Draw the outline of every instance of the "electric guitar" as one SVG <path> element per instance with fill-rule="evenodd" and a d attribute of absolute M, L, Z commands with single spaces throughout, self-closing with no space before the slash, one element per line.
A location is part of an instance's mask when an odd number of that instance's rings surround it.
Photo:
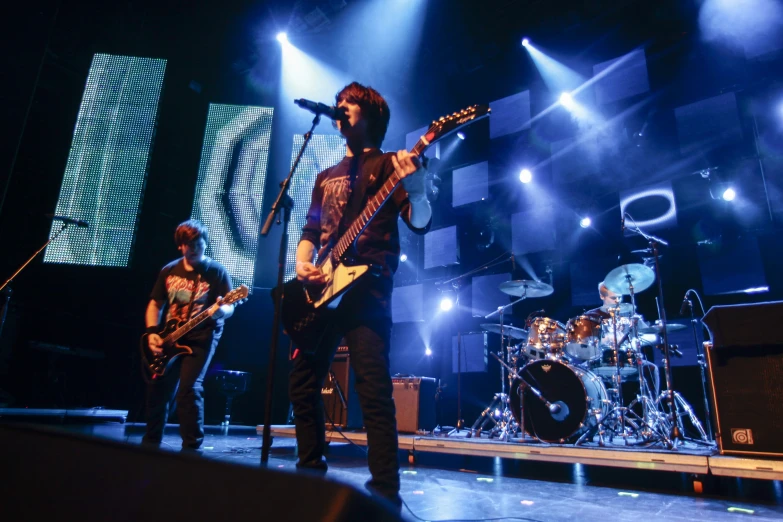
<path fill-rule="evenodd" d="M 300 349 L 310 351 L 316 348 L 329 320 L 329 310 L 336 310 L 343 295 L 371 270 L 370 265 L 352 265 L 347 262 L 346 255 L 361 234 L 402 181 L 395 171 L 386 181 L 373 197 L 369 199 L 364 209 L 333 247 L 320 253 L 316 267 L 326 276 L 326 282 L 322 285 L 305 285 L 295 278 L 284 285 L 282 312 L 282 322 L 287 334 Z M 410 153 L 419 157 L 431 145 L 467 125 L 489 116 L 490 108 L 485 105 L 475 105 L 432 122 L 427 131 L 415 144 Z"/>
<path fill-rule="evenodd" d="M 174 319 L 168 321 L 158 335 L 163 339 L 162 352 L 157 355 L 153 353 L 148 344 L 149 333 L 142 336 L 140 346 L 143 366 L 149 370 L 153 379 L 165 376 L 171 366 L 178 357 L 193 353 L 192 349 L 177 342 L 182 337 L 214 314 L 220 306 L 233 304 L 240 305 L 247 300 L 249 291 L 247 286 L 243 284 L 226 295 L 188 321 L 178 321 Z"/>

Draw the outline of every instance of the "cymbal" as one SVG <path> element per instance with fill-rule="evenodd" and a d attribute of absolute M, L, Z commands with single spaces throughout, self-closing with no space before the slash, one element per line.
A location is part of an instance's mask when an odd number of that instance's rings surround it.
<path fill-rule="evenodd" d="M 632 303 L 623 302 L 616 304 L 618 305 L 609 308 L 610 311 L 616 311 L 620 315 L 624 315 L 629 314 L 634 312 L 634 307 Z"/>
<path fill-rule="evenodd" d="M 656 323 L 648 327 L 639 329 L 638 332 L 641 334 L 659 334 L 659 335 L 663 333 L 663 328 L 661 324 L 656 322 Z M 687 325 L 678 324 L 674 323 L 670 323 L 666 325 L 666 331 L 667 333 L 679 331 L 685 329 Z"/>
<path fill-rule="evenodd" d="M 509 295 L 519 297 L 526 297 L 530 298 L 547 296 L 553 293 L 553 287 L 545 283 L 532 280 L 511 280 L 500 284 L 499 289 L 503 292 Z"/>
<path fill-rule="evenodd" d="M 655 279 L 654 271 L 648 267 L 642 264 L 635 263 L 620 266 L 610 271 L 604 279 L 604 285 L 610 290 L 619 294 L 630 295 L 630 283 L 632 283 L 635 293 L 645 290 L 651 286 Z"/>
<path fill-rule="evenodd" d="M 503 325 L 503 334 L 513 339 L 524 340 L 528 338 L 528 332 L 520 328 L 508 325 Z M 501 325 L 493 323 L 486 323 L 480 325 L 482 329 L 488 332 L 500 334 Z"/>

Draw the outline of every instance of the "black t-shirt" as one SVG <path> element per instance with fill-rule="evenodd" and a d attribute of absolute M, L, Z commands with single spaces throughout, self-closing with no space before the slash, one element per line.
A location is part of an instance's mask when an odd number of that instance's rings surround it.
<path fill-rule="evenodd" d="M 311 203 L 300 240 L 308 240 L 320 249 L 337 241 L 383 184 L 394 172 L 392 160 L 393 153 L 383 153 L 377 148 L 357 156 L 344 158 L 336 165 L 318 174 L 313 191 Z M 355 261 L 360 264 L 373 264 L 382 267 L 383 287 L 391 291 L 391 279 L 399 264 L 400 248 L 398 215 L 414 233 L 423 234 L 429 230 L 431 222 L 421 229 L 412 226 L 410 222 L 411 207 L 406 190 L 401 183 L 378 212 L 357 241 Z M 354 190 L 366 187 L 361 201 L 351 205 L 341 229 L 340 224 L 351 194 L 351 177 L 355 177 Z"/>
<path fill-rule="evenodd" d="M 231 278 L 225 268 L 218 262 L 206 257 L 193 271 L 187 271 L 184 266 L 182 257 L 173 261 L 162 268 L 150 296 L 152 300 L 166 303 L 165 322 L 175 318 L 178 322 L 189 320 L 216 302 L 219 296 L 225 296 L 232 288 Z M 205 346 L 221 337 L 224 319 L 214 320 L 210 318 L 183 337 L 183 341 L 200 344 Z M 198 280 L 198 289 L 191 308 L 190 305 L 192 293 Z"/>

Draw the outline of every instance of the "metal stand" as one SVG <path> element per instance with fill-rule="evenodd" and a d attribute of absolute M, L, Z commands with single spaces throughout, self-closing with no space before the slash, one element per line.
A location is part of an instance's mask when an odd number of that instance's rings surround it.
<path fill-rule="evenodd" d="M 457 346 L 458 350 L 457 359 L 458 374 L 457 393 L 457 419 L 455 427 L 446 434 L 446 436 L 450 436 L 456 433 L 459 433 L 464 427 L 464 421 L 462 417 L 461 402 L 461 372 L 462 362 L 461 355 L 462 349 L 461 332 L 458 332 L 457 337 Z"/>
<path fill-rule="evenodd" d="M 275 219 L 278 225 L 281 224 L 280 214 L 283 214 L 282 223 L 283 227 L 279 249 L 277 284 L 276 288 L 277 296 L 275 303 L 270 349 L 263 428 L 263 437 L 261 457 L 261 464 L 265 465 L 268 461 L 271 447 L 271 413 L 273 401 L 275 367 L 281 327 L 282 303 L 284 296 L 284 277 L 288 243 L 288 231 L 293 205 L 293 201 L 288 194 L 292 178 L 316 127 L 320 121 L 320 114 L 315 115 L 310 130 L 304 134 L 304 141 L 287 177 L 280 184 L 281 189 L 274 203 L 261 232 L 262 238 L 267 236 Z"/>
<path fill-rule="evenodd" d="M 699 366 L 703 393 L 705 418 L 707 430 L 708 440 L 713 441 L 713 435 L 711 417 L 707 389 L 705 368 L 706 364 L 705 356 L 702 351 L 702 344 L 699 342 L 697 328 L 696 326 L 698 321 L 694 315 L 693 305 L 691 301 L 687 299 L 687 305 L 690 310 L 691 322 L 692 330 L 696 347 L 697 361 Z M 693 290 L 689 290 L 686 295 Z"/>

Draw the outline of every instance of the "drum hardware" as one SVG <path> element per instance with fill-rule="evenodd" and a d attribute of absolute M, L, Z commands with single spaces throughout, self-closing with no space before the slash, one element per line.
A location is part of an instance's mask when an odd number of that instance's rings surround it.
<path fill-rule="evenodd" d="M 554 290 L 552 286 L 542 282 L 531 280 L 511 280 L 500 284 L 499 288 L 502 292 L 512 296 L 526 298 L 544 297 L 552 294 Z"/>
<path fill-rule="evenodd" d="M 504 325 L 492 323 L 484 323 L 479 326 L 487 332 L 500 334 L 502 329 L 503 334 L 515 340 L 527 340 L 528 336 L 528 332 L 521 328 L 515 327 L 511 325 Z"/>
<path fill-rule="evenodd" d="M 644 328 L 639 329 L 638 332 L 642 334 L 656 334 L 661 335 L 664 328 L 657 320 L 654 324 Z M 680 324 L 673 323 L 671 324 L 667 324 L 665 328 L 667 333 L 674 332 L 684 330 L 687 326 Z"/>
<path fill-rule="evenodd" d="M 457 394 L 457 420 L 454 428 L 446 434 L 447 437 L 460 432 L 464 427 L 464 421 L 462 417 L 461 402 L 461 368 L 462 361 L 461 357 L 462 349 L 462 345 L 461 332 L 457 332 L 457 367 L 458 371 Z"/>
<path fill-rule="evenodd" d="M 620 266 L 610 271 L 604 279 L 604 285 L 613 292 L 624 295 L 629 295 L 631 284 L 635 289 L 637 293 L 645 290 L 651 286 L 655 280 L 655 273 L 652 269 L 642 264 L 634 263 Z"/>

